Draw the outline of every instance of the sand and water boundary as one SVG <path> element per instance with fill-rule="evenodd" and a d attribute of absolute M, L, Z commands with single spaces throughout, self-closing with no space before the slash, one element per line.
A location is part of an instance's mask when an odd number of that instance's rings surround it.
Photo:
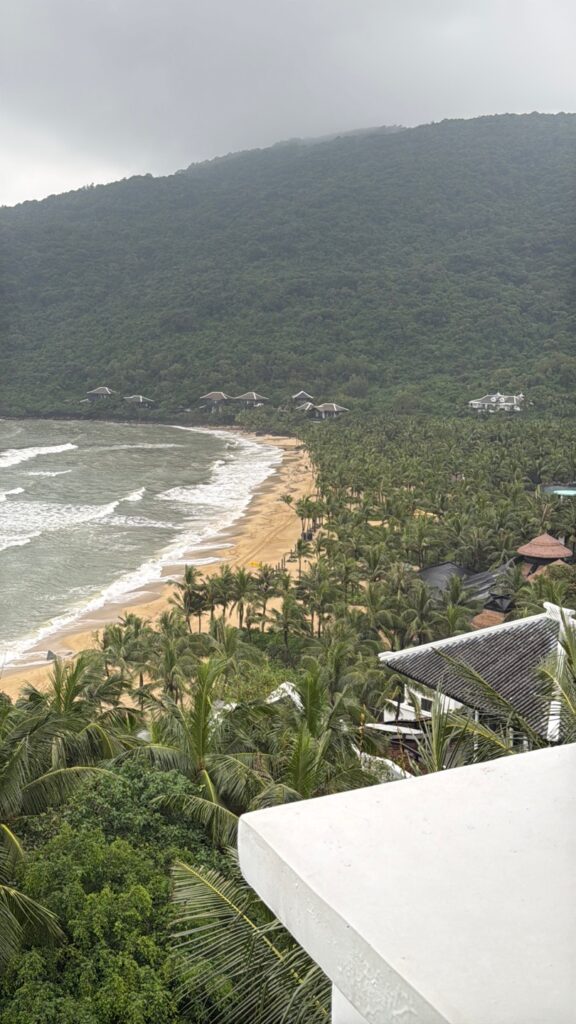
<path fill-rule="evenodd" d="M 125 595 L 121 601 L 107 604 L 46 637 L 26 654 L 27 662 L 5 667 L 0 674 L 0 690 L 14 698 L 26 681 L 41 687 L 51 671 L 52 663 L 45 658 L 48 649 L 60 654 L 79 651 L 94 646 L 97 634 L 107 625 L 116 622 L 129 610 L 154 624 L 165 610 L 169 609 L 174 580 L 182 576 L 184 563 L 203 562 L 207 557 L 215 560 L 199 566 L 204 576 L 218 572 L 221 565 L 227 563 L 235 570 L 241 566 L 256 571 L 259 563 L 278 564 L 290 553 L 300 535 L 300 521 L 291 507 L 281 499 L 289 493 L 295 503 L 301 497 L 315 493 L 315 480 L 306 449 L 297 438 L 256 435 L 241 432 L 242 437 L 260 444 L 268 444 L 282 449 L 282 460 L 267 479 L 256 488 L 248 507 L 233 525 L 220 532 L 213 542 L 203 541 L 200 550 L 192 548 L 176 565 L 165 564 L 161 579 L 147 584 L 145 588 L 132 595 Z"/>

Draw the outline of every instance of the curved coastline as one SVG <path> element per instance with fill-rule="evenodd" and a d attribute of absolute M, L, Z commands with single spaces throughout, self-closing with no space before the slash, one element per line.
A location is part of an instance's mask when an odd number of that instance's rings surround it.
<path fill-rule="evenodd" d="M 27 648 L 24 660 L 5 665 L 0 673 L 0 689 L 11 696 L 16 696 L 21 686 L 29 679 L 39 686 L 52 668 L 47 658 L 48 647 L 60 655 L 93 646 L 95 634 L 106 625 L 119 620 L 128 609 L 153 622 L 168 608 L 173 582 L 181 577 L 185 563 L 201 566 L 205 575 L 216 572 L 224 561 L 236 567 L 265 562 L 277 563 L 290 551 L 299 535 L 300 524 L 292 509 L 279 499 L 289 492 L 295 499 L 314 490 L 314 478 L 306 452 L 299 440 L 294 438 L 250 434 L 246 432 L 184 427 L 179 429 L 202 430 L 254 444 L 271 446 L 279 450 L 279 462 L 270 464 L 270 471 L 252 490 L 245 504 L 231 513 L 227 523 L 195 541 L 187 548 L 183 546 L 158 564 L 158 576 L 118 596 L 72 614 L 70 620 L 47 626 L 41 638 Z"/>

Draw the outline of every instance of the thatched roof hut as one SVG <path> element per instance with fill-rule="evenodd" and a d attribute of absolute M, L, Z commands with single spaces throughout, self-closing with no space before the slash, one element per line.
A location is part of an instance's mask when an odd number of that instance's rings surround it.
<path fill-rule="evenodd" d="M 572 557 L 573 552 L 560 541 L 553 537 L 547 533 L 543 533 L 517 549 L 517 553 L 525 559 L 529 561 L 536 562 L 562 560 Z"/>
<path fill-rule="evenodd" d="M 311 395 L 302 390 L 297 393 L 291 396 L 293 401 L 308 402 L 313 402 L 314 396 Z"/>

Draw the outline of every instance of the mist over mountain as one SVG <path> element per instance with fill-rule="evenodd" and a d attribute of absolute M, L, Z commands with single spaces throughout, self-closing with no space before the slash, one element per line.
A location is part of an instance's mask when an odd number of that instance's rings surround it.
<path fill-rule="evenodd" d="M 166 178 L 142 176 L 0 210 L 2 299 L 0 413 L 76 413 L 87 389 L 106 384 L 124 396 L 138 391 L 155 399 L 159 415 L 195 406 L 202 392 L 222 388 L 232 394 L 254 388 L 277 402 L 301 386 L 319 398 L 361 407 L 365 402 L 398 412 L 459 411 L 469 399 L 492 389 L 524 391 L 536 410 L 573 411 L 576 374 L 574 279 L 576 114 L 491 116 L 402 129 L 352 132 L 322 140 L 297 140 L 196 165 Z"/>

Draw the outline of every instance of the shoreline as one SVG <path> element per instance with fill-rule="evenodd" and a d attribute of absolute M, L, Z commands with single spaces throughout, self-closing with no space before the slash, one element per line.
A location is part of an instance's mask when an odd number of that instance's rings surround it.
<path fill-rule="evenodd" d="M 213 542 L 207 541 L 196 546 L 178 562 L 165 564 L 161 579 L 153 581 L 144 588 L 126 596 L 121 602 L 111 602 L 42 638 L 26 655 L 27 661 L 5 666 L 0 673 L 0 690 L 14 698 L 25 683 L 29 682 L 41 687 L 53 667 L 53 662 L 46 659 L 47 649 L 55 649 L 57 653 L 68 656 L 94 646 L 96 634 L 108 625 L 119 621 L 126 611 L 136 614 L 154 624 L 162 613 L 172 607 L 169 601 L 175 581 L 182 577 L 184 564 L 198 564 L 204 576 L 213 575 L 224 563 L 236 567 L 256 568 L 259 563 L 277 564 L 289 553 L 300 535 L 300 523 L 292 508 L 280 500 L 283 494 L 291 494 L 295 501 L 314 490 L 315 482 L 305 446 L 296 438 L 254 434 L 244 431 L 233 431 L 256 443 L 274 446 L 282 450 L 282 461 L 254 492 L 246 509 L 232 525 L 221 531 Z"/>

